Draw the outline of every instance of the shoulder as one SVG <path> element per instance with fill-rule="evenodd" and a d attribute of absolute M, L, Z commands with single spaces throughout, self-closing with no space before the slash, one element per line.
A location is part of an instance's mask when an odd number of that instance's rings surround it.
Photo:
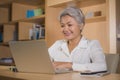
<path fill-rule="evenodd" d="M 100 42 L 97 40 L 91 40 L 84 37 L 81 39 L 82 45 L 84 43 L 83 47 L 84 45 L 91 46 L 100 46 Z"/>
<path fill-rule="evenodd" d="M 89 45 L 88 43 L 89 46 L 88 46 L 91 51 L 98 53 L 99 51 L 103 51 L 103 49 L 99 41 L 97 40 L 90 40 L 88 41 Z"/>
<path fill-rule="evenodd" d="M 67 40 L 59 40 L 55 41 L 55 43 L 51 46 L 59 46 L 67 42 L 65 41 Z"/>
<path fill-rule="evenodd" d="M 97 40 L 90 40 L 89 42 L 90 46 L 97 47 L 95 48 L 100 47 L 101 47 L 100 42 Z"/>
<path fill-rule="evenodd" d="M 93 49 L 97 48 L 101 48 L 100 42 L 97 40 L 92 40 L 85 38 L 83 38 L 82 42 L 84 42 L 87 46 L 88 47 L 92 49 L 93 47 Z"/>
<path fill-rule="evenodd" d="M 66 43 L 66 40 L 62 39 L 64 40 L 58 40 L 54 42 L 56 43 L 53 43 L 52 47 L 51 45 L 49 49 L 54 49 L 60 47 L 62 44 Z"/>
<path fill-rule="evenodd" d="M 79 43 L 79 47 L 86 48 L 91 48 L 94 47 L 92 48 L 100 46 L 100 44 L 98 40 L 93 40 L 87 39 L 87 38 L 83 36 L 80 41 Z"/>
<path fill-rule="evenodd" d="M 90 54 L 91 58 L 95 58 L 95 57 L 99 58 L 100 57 L 103 57 L 104 55 L 103 49 L 99 41 L 97 40 L 88 40 L 88 49 L 90 52 Z M 98 56 L 100 56 L 98 57 L 97 56 Z"/>

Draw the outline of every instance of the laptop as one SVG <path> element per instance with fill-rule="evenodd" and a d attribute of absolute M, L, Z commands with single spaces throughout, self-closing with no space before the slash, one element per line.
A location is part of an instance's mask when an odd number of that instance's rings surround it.
<path fill-rule="evenodd" d="M 16 67 L 19 72 L 26 72 L 41 73 L 60 73 L 71 72 L 67 69 L 59 69 L 61 70 L 57 69 L 58 70 L 54 69 L 54 68 L 51 61 L 49 56 L 48 49 L 44 40 L 34 40 L 30 41 L 10 41 L 9 44 L 12 55 L 15 62 Z"/>

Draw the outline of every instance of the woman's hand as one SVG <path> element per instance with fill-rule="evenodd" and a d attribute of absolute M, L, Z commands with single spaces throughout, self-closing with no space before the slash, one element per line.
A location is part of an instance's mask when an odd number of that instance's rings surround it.
<path fill-rule="evenodd" d="M 72 62 L 53 62 L 54 69 L 55 68 L 65 68 L 72 69 Z"/>

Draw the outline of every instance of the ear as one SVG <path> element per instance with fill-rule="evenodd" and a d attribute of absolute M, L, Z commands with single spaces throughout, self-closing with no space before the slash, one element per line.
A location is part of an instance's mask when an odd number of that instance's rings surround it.
<path fill-rule="evenodd" d="M 81 31 L 83 29 L 81 25 L 80 28 Z"/>
<path fill-rule="evenodd" d="M 80 26 L 80 30 L 83 30 L 84 25 L 82 23 Z"/>

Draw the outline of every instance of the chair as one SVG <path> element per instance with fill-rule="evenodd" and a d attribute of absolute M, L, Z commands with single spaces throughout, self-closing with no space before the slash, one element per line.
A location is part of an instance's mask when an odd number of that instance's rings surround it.
<path fill-rule="evenodd" d="M 118 71 L 120 63 L 119 60 L 120 62 L 120 55 L 118 54 L 107 54 L 105 56 L 106 58 L 106 62 L 108 71 L 110 71 L 110 73 L 118 73 Z"/>
<path fill-rule="evenodd" d="M 118 73 L 120 74 L 120 54 L 119 56 L 119 60 L 117 72 Z"/>

